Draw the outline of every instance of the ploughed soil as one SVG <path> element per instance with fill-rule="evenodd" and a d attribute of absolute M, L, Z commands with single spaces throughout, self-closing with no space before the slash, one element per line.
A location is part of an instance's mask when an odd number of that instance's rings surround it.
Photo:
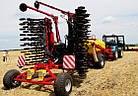
<path fill-rule="evenodd" d="M 102 69 L 89 69 L 86 79 L 80 79 L 76 73 L 73 75 L 74 85 L 71 93 L 70 96 L 138 96 L 138 52 L 124 52 L 124 57 L 114 61 L 106 61 L 106 64 L 104 68 Z M 16 69 L 21 71 L 22 73 L 23 71 L 17 67 L 17 59 L 19 55 L 20 57 L 20 51 L 9 51 L 8 58 L 7 62 L 3 62 L 2 52 L 0 52 L 0 96 L 55 96 L 53 86 L 49 85 L 42 85 L 26 83 L 22 83 L 20 87 L 14 88 L 15 89 L 6 90 L 3 85 L 3 77 L 6 72 L 11 69 Z M 57 73 L 57 71 L 61 72 L 60 70 L 56 70 Z"/>

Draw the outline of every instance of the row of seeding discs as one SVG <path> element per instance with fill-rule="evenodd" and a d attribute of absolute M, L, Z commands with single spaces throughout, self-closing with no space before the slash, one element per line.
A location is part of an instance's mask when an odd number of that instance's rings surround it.
<path fill-rule="evenodd" d="M 75 45 L 74 43 L 75 47 L 75 50 L 74 50 L 76 58 L 76 67 L 80 76 L 84 76 L 83 75 L 85 76 L 87 71 L 88 71 L 88 62 L 86 53 L 88 50 L 86 46 L 85 48 L 83 47 L 87 45 L 83 45 L 87 43 L 88 37 L 90 31 L 88 31 L 88 29 L 90 25 L 91 24 L 88 24 L 90 20 L 86 18 L 89 17 L 89 14 L 86 14 L 87 11 L 83 9 L 85 9 L 85 7 L 77 7 L 79 8 L 75 10 L 74 23 L 74 30 L 76 31 L 73 31 L 75 36 L 74 36 L 75 38 L 74 39 L 75 43 L 74 41 Z"/>
<path fill-rule="evenodd" d="M 46 31 L 45 26 L 46 26 L 45 19 L 34 19 L 26 18 L 28 19 L 22 18 L 19 20 L 23 22 L 18 25 L 20 25 L 23 27 L 19 29 L 22 30 L 22 33 L 20 34 L 21 38 L 20 40 L 22 43 L 20 46 L 24 47 L 24 50 L 20 52 L 24 53 L 24 54 L 26 57 L 26 63 L 35 63 L 35 64 L 45 61 L 43 60 L 47 58 L 47 50 L 48 52 L 46 45 L 47 47 L 46 42 L 46 33 L 45 29 Z"/>

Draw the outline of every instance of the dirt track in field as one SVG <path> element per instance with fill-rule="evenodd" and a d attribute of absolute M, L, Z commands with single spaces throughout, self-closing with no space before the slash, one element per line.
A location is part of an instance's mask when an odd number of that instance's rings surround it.
<path fill-rule="evenodd" d="M 124 52 L 124 57 L 115 61 L 106 61 L 106 64 L 104 68 L 102 69 L 89 69 L 89 71 L 87 74 L 87 78 L 83 80 L 78 79 L 77 76 L 74 76 L 74 84 L 72 92 L 70 95 L 71 96 L 138 96 L 138 52 Z M 20 54 L 20 52 L 18 51 L 12 51 L 14 52 L 9 52 L 9 55 L 8 60 L 5 64 L 2 60 L 2 52 L 0 52 L 0 96 L 55 96 L 53 90 L 53 86 L 49 86 L 45 85 L 45 86 L 27 83 L 21 83 L 23 84 L 19 87 L 14 89 L 9 90 L 5 90 L 2 82 L 4 74 L 9 70 L 11 69 L 15 69 L 19 70 L 20 69 L 16 66 L 17 62 L 17 59 Z"/>

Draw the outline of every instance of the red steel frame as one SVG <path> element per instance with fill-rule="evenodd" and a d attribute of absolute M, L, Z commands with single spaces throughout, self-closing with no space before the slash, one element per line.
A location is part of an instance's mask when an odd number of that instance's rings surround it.
<path fill-rule="evenodd" d="M 97 48 L 101 49 L 102 50 L 96 53 L 99 54 L 103 53 L 103 54 L 107 53 L 109 55 L 106 57 L 111 58 L 113 58 L 114 57 L 112 51 L 111 53 L 111 49 L 106 49 L 94 43 L 93 45 Z"/>
<path fill-rule="evenodd" d="M 31 9 L 46 15 L 52 17 L 53 21 L 54 21 L 56 30 L 56 34 L 57 42 L 60 42 L 61 41 L 59 33 L 57 21 L 58 21 L 58 17 L 51 14 L 49 14 L 43 11 L 39 10 L 35 8 L 33 8 L 29 6 L 27 6 L 27 8 Z M 72 13 L 65 11 L 64 11 L 60 9 L 47 4 L 41 2 L 37 2 L 40 4 L 45 6 L 56 10 L 62 12 L 60 13 L 68 15 L 68 20 L 70 20 L 70 16 L 71 17 L 73 13 Z"/>
<path fill-rule="evenodd" d="M 52 55 L 53 49 L 54 48 L 49 46 L 53 46 L 53 45 L 55 42 L 54 37 L 54 33 L 52 31 L 52 23 L 51 19 L 45 18 L 45 23 L 49 23 L 47 21 L 49 20 L 49 22 L 50 27 L 49 28 L 51 29 L 47 30 L 48 28 L 47 24 L 45 27 L 46 31 L 45 29 L 46 33 L 46 39 L 47 49 L 51 49 L 50 50 Z M 49 33 L 50 37 L 48 35 Z M 49 47 L 50 47 L 51 48 L 49 48 Z"/>
<path fill-rule="evenodd" d="M 54 61 L 48 60 L 48 63 L 50 64 L 42 64 L 44 63 L 36 64 L 32 64 L 30 65 L 35 65 L 32 69 L 36 70 L 35 71 L 34 73 L 36 73 L 37 70 L 41 68 L 45 69 L 51 76 L 51 77 L 45 79 L 45 77 L 43 81 L 38 81 L 32 80 L 34 75 L 36 74 L 33 75 L 31 79 L 27 79 L 27 75 L 26 77 L 27 74 L 27 71 L 26 71 L 23 73 L 19 75 L 15 78 L 13 79 L 16 81 L 26 82 L 40 84 L 54 85 L 54 82 L 51 81 L 56 79 L 56 76 L 49 70 L 52 69 L 60 69 L 58 68 L 64 66 L 61 64 L 56 64 L 56 65 L 52 62 Z M 23 77 L 25 79 L 19 79 Z M 52 82 L 49 82 L 50 81 Z"/>
<path fill-rule="evenodd" d="M 48 33 L 47 26 L 45 26 L 46 30 L 46 41 L 47 47 L 49 50 L 49 46 L 47 45 L 49 45 L 48 38 Z M 47 18 L 45 18 L 45 24 L 47 22 Z"/>
<path fill-rule="evenodd" d="M 57 42 L 60 42 L 61 41 L 60 38 L 58 27 L 57 23 L 58 21 L 58 17 L 51 14 L 45 12 L 37 9 L 29 6 L 27 4 L 27 8 L 28 8 L 41 13 L 46 15 L 50 17 L 52 17 L 53 21 L 54 21 L 56 30 L 56 34 Z"/>
<path fill-rule="evenodd" d="M 71 17 L 73 13 L 70 13 L 68 10 L 68 12 L 60 9 L 52 6 L 44 3 L 42 2 L 37 1 L 38 3 L 45 6 L 56 10 L 61 12 L 63 14 L 67 14 L 68 15 L 68 19 L 70 19 L 70 17 Z"/>

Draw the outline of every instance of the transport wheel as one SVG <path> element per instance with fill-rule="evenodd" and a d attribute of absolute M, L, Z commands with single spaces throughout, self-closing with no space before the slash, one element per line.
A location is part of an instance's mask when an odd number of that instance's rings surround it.
<path fill-rule="evenodd" d="M 71 76 L 67 73 L 61 73 L 59 74 L 58 74 L 54 83 L 54 91 L 56 96 L 67 96 L 71 93 L 72 89 L 73 81 Z"/>
<path fill-rule="evenodd" d="M 99 61 L 98 62 L 94 64 L 94 67 L 99 69 L 104 68 L 105 64 L 105 60 L 103 54 L 97 54 L 97 57 Z"/>
<path fill-rule="evenodd" d="M 122 58 L 123 57 L 123 53 L 121 49 L 118 53 L 118 58 Z"/>
<path fill-rule="evenodd" d="M 117 60 L 118 56 L 118 51 L 116 50 L 113 55 L 114 55 L 113 59 L 111 60 Z"/>
<path fill-rule="evenodd" d="M 22 73 L 20 73 L 20 72 L 14 69 L 12 70 L 10 70 L 4 75 L 3 82 L 5 88 L 9 89 L 17 87 L 21 85 L 21 82 L 19 81 L 15 81 L 14 78 L 15 78 Z"/>

